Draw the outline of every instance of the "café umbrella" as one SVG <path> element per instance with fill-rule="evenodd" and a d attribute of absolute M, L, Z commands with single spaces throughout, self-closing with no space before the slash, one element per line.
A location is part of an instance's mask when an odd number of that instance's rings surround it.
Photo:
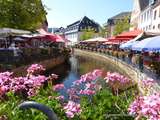
<path fill-rule="evenodd" d="M 137 44 L 138 43 L 140 38 L 142 38 L 142 37 L 144 33 L 139 34 L 138 36 L 131 40 L 126 42 L 126 43 L 121 44 L 120 47 L 122 49 L 131 49 L 133 45 Z"/>
<path fill-rule="evenodd" d="M 153 37 L 147 38 L 143 40 L 132 46 L 132 50 L 140 51 L 144 51 L 149 52 L 150 51 L 155 52 L 160 51 L 160 36 L 155 36 L 157 37 Z"/>

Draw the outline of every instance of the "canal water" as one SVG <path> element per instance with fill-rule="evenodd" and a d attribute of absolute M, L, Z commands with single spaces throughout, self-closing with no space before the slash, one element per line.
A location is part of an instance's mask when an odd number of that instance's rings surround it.
<path fill-rule="evenodd" d="M 107 71 L 114 72 L 118 72 L 122 74 L 124 74 L 123 72 L 116 67 L 114 66 L 116 65 L 111 64 L 105 60 L 103 59 L 99 59 L 86 56 L 78 55 L 72 55 L 69 60 L 69 63 L 66 63 L 58 66 L 52 70 L 51 70 L 46 74 L 50 74 L 53 73 L 58 75 L 59 77 L 56 81 L 56 83 L 63 83 L 65 86 L 65 91 L 61 91 L 62 94 L 65 95 L 64 92 L 69 88 L 72 86 L 72 82 L 76 81 L 76 80 L 80 79 L 80 76 L 86 73 L 94 70 L 95 69 L 101 69 L 107 72 Z"/>

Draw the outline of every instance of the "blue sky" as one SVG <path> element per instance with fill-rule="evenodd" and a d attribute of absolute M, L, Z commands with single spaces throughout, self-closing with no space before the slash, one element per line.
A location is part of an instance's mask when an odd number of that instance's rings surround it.
<path fill-rule="evenodd" d="M 50 9 L 46 11 L 48 12 L 48 13 L 47 17 L 49 25 L 49 27 L 66 27 L 66 25 L 70 24 L 80 19 L 84 16 L 87 16 L 102 25 L 103 24 L 107 21 L 107 19 L 121 12 L 127 11 L 131 11 L 132 9 L 133 4 L 133 0 L 42 0 L 45 5 Z"/>

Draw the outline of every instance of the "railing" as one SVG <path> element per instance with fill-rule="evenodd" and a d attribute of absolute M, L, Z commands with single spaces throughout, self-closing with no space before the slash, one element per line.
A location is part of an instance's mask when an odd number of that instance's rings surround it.
<path fill-rule="evenodd" d="M 28 101 L 21 103 L 18 107 L 22 110 L 26 109 L 30 109 L 31 108 L 36 109 L 44 113 L 48 118 L 48 120 L 59 120 L 57 116 L 52 109 L 47 106 L 44 105 L 33 101 Z"/>
<path fill-rule="evenodd" d="M 157 78 L 158 80 L 160 76 L 158 72 L 157 74 L 157 71 L 153 69 L 152 68 L 140 63 L 139 64 L 139 60 L 137 63 L 133 63 L 132 60 L 132 58 L 130 58 L 126 55 L 123 55 L 119 56 L 119 54 L 120 52 L 112 50 L 108 50 L 100 48 L 89 47 L 83 46 L 76 46 L 74 47 L 82 50 L 86 50 L 92 52 L 98 53 L 108 57 L 116 61 L 118 61 L 122 63 L 124 63 L 128 65 L 128 67 L 131 67 L 135 69 L 135 68 L 141 72 L 146 74 L 150 77 L 157 80 Z"/>

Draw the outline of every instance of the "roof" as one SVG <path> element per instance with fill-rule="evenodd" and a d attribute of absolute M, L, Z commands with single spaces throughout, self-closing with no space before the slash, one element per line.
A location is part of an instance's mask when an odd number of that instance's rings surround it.
<path fill-rule="evenodd" d="M 139 0 L 140 9 L 143 10 L 149 5 L 149 0 Z"/>
<path fill-rule="evenodd" d="M 118 14 L 108 19 L 111 19 L 109 20 L 114 19 L 121 19 L 127 16 L 130 16 L 131 14 L 131 12 L 122 12 Z"/>
<path fill-rule="evenodd" d="M 98 23 L 97 23 L 93 20 L 90 19 L 86 16 L 83 17 L 83 18 L 67 26 L 68 27 L 70 27 L 81 23 L 84 19 L 88 19 L 92 21 L 93 22 L 98 25 Z"/>
<path fill-rule="evenodd" d="M 80 20 L 77 21 L 67 26 L 68 27 L 78 24 L 82 21 Z"/>
<path fill-rule="evenodd" d="M 116 36 L 117 37 L 135 37 L 142 33 L 144 31 L 138 30 L 134 30 L 132 31 L 124 32 Z"/>
<path fill-rule="evenodd" d="M 84 42 L 106 42 L 108 40 L 106 38 L 98 37 L 96 38 L 94 38 L 83 41 Z"/>

